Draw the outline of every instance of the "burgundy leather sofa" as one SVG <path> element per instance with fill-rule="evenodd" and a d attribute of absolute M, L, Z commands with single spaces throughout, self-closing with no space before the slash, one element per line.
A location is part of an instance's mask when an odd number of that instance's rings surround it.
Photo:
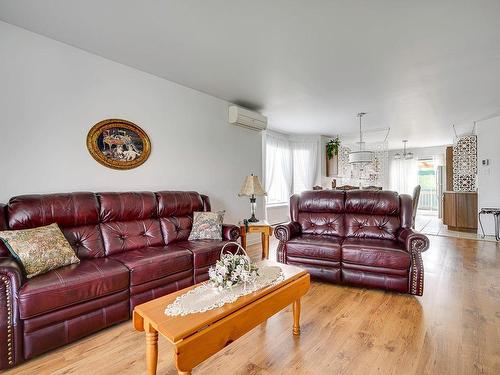
<path fill-rule="evenodd" d="M 421 253 L 429 248 L 429 241 L 427 237 L 412 230 L 412 198 L 408 195 L 402 195 L 389 191 L 366 191 L 362 190 L 342 191 L 308 191 L 291 197 L 290 202 L 291 223 L 275 227 L 275 235 L 279 239 L 278 252 L 278 262 L 302 266 L 307 269 L 313 277 L 336 283 L 342 283 L 357 286 L 379 288 L 422 296 L 424 273 Z"/>
<path fill-rule="evenodd" d="M 223 225 L 223 240 L 188 240 L 194 211 L 210 211 L 209 197 L 193 192 L 165 192 L 105 193 L 80 193 L 20 196 L 12 198 L 8 205 L 0 205 L 0 229 L 24 229 L 57 223 L 81 260 L 79 264 L 70 265 L 30 279 L 25 279 L 19 266 L 2 244 L 0 248 L 0 369 L 11 367 L 23 361 L 129 318 L 134 306 L 152 299 L 208 279 L 208 268 L 219 258 L 221 247 L 230 240 L 239 238 L 239 227 L 232 225 Z"/>

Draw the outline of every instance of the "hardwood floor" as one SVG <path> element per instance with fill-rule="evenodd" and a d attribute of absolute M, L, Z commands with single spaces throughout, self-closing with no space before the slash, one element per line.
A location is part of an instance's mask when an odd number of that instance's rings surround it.
<path fill-rule="evenodd" d="M 193 374 L 421 374 L 500 374 L 500 245 L 496 243 L 457 238 L 431 236 L 431 248 L 424 254 L 425 274 L 425 295 L 420 298 L 374 290 L 361 289 L 314 282 L 308 294 L 302 300 L 301 337 L 293 337 L 291 308 L 286 309 L 235 342 L 194 370 Z M 135 332 L 129 321 L 32 360 L 3 374 L 94 374 L 145 374 L 145 338 L 143 333 Z M 160 336 L 158 374 L 176 374 L 171 346 Z M 250 253 L 258 254 L 259 249 L 255 246 Z M 275 250 L 275 241 L 270 248 Z"/>

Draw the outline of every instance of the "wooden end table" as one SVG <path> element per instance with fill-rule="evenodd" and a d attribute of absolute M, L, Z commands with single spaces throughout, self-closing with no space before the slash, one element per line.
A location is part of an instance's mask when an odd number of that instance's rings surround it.
<path fill-rule="evenodd" d="M 192 369 L 249 331 L 286 307 L 292 304 L 293 318 L 293 335 L 300 335 L 300 321 L 301 298 L 310 288 L 310 275 L 303 269 L 292 265 L 279 264 L 284 274 L 284 280 L 279 283 L 241 297 L 234 302 L 213 310 L 181 316 L 168 316 L 164 312 L 167 306 L 179 296 L 196 287 L 196 285 L 187 288 L 136 306 L 133 312 L 133 320 L 134 328 L 138 331 L 146 331 L 146 347 L 147 375 L 156 375 L 158 354 L 158 333 L 174 345 L 174 360 L 179 374 L 191 374 Z M 279 265 L 269 261 L 262 261 L 259 265 Z"/>
<path fill-rule="evenodd" d="M 263 220 L 255 223 L 248 223 L 248 229 L 244 224 L 240 223 L 241 245 L 246 251 L 247 244 L 247 240 L 246 238 L 248 233 L 261 233 L 262 255 L 262 259 L 269 259 L 269 239 L 272 234 L 273 230 L 270 224 L 266 221 Z"/>

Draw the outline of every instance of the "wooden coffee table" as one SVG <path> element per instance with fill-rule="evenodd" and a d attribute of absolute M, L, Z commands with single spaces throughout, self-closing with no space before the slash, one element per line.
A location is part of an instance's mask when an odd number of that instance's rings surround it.
<path fill-rule="evenodd" d="M 262 261 L 259 265 L 277 265 L 281 267 L 285 277 L 283 281 L 276 285 L 265 288 L 251 294 L 241 297 L 233 303 L 224 305 L 220 308 L 202 313 L 196 313 L 183 316 L 168 316 L 163 312 L 167 306 L 174 301 L 176 297 L 195 287 L 195 285 L 135 307 L 133 314 L 133 323 L 136 330 L 146 332 L 146 347 L 147 373 L 151 375 L 156 374 L 158 351 L 157 341 L 159 333 L 174 345 L 174 356 L 177 369 L 179 374 L 190 374 L 193 368 L 226 346 L 289 305 L 293 303 L 293 335 L 300 335 L 299 321 L 300 317 L 300 299 L 310 288 L 310 276 L 306 271 L 298 267 L 275 263 L 268 261 Z"/>

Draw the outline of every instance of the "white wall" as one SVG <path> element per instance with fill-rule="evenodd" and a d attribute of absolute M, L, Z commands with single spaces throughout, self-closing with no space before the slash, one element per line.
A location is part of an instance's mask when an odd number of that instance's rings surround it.
<path fill-rule="evenodd" d="M 477 123 L 478 149 L 478 208 L 485 207 L 500 207 L 500 116 Z M 491 215 L 483 215 L 482 220 L 486 234 L 494 235 L 494 223 Z M 484 159 L 489 159 L 490 165 L 484 168 L 480 162 Z M 480 228 L 478 230 L 480 234 Z"/>
<path fill-rule="evenodd" d="M 5 202 L 12 196 L 19 194 L 80 191 L 175 190 L 194 190 L 209 195 L 214 209 L 227 209 L 226 222 L 235 222 L 250 215 L 248 199 L 236 197 L 244 178 L 251 172 L 261 175 L 261 137 L 259 133 L 232 126 L 227 123 L 227 102 L 154 76 L 4 23 L 0 22 L 0 174 L 0 202 Z M 152 151 L 149 160 L 138 168 L 127 171 L 117 171 L 101 166 L 89 154 L 86 148 L 86 137 L 89 130 L 96 122 L 107 118 L 123 118 L 138 124 L 148 133 L 152 143 Z M 261 201 L 258 212 L 263 213 Z"/>

